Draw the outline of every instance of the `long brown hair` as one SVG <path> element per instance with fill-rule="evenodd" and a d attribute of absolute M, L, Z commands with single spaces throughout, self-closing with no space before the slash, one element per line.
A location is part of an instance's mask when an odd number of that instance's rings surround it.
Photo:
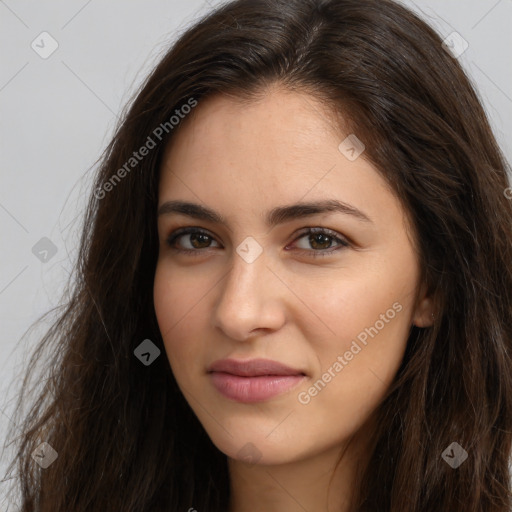
<path fill-rule="evenodd" d="M 496 142 L 478 97 L 458 61 L 443 48 L 441 38 L 412 12 L 389 0 L 237 0 L 223 5 L 188 29 L 163 57 L 131 103 L 103 157 L 88 205 L 73 282 L 58 319 L 34 350 L 20 396 L 20 409 L 37 361 L 47 352 L 47 379 L 27 415 L 14 421 L 22 426 L 16 457 L 22 512 L 149 511 L 228 511 L 230 493 L 226 456 L 214 446 L 178 389 L 168 362 L 154 312 L 152 289 L 158 249 L 156 218 L 159 170 L 164 147 L 179 127 L 168 120 L 187 104 L 200 103 L 213 93 L 233 94 L 251 100 L 272 83 L 310 93 L 344 116 L 349 128 L 367 146 L 364 155 L 390 183 L 415 228 L 423 279 L 435 299 L 436 315 L 433 328 L 412 327 L 404 360 L 385 399 L 376 412 L 378 422 L 372 455 L 354 499 L 354 510 L 407 512 L 458 511 L 510 512 L 512 504 L 509 468 L 512 433 L 512 204 L 505 196 L 508 166 Z M 45 440 L 59 455 L 46 470 L 36 464 L 30 454 Z M 145 338 L 160 348 L 162 355 L 147 367 L 133 353 Z M 468 453 L 468 458 L 454 470 L 441 455 L 455 441 Z M 134 164 L 132 153 L 148 143 L 149 136 L 156 145 Z"/>

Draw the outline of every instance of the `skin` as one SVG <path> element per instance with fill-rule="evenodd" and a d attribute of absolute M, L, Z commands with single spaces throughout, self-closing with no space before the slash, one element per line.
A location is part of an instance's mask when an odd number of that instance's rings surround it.
<path fill-rule="evenodd" d="M 419 280 L 420 270 L 403 207 L 375 168 L 362 156 L 351 162 L 337 147 L 347 136 L 332 121 L 334 114 L 309 94 L 288 91 L 276 85 L 267 90 L 263 98 L 248 104 L 221 94 L 202 101 L 182 123 L 163 156 L 159 187 L 159 207 L 168 200 L 190 201 L 214 209 L 228 221 L 225 225 L 173 213 L 158 216 L 160 248 L 154 283 L 154 305 L 169 362 L 179 386 L 213 443 L 228 457 L 233 497 L 230 512 L 348 511 L 348 504 L 358 473 L 368 456 L 373 415 L 400 366 L 412 323 L 424 328 L 431 324 L 432 303 Z M 246 404 L 227 399 L 214 388 L 206 369 L 212 362 L 227 357 L 239 359 L 268 358 L 305 371 L 306 377 L 299 386 L 265 402 Z M 371 219 L 370 223 L 340 212 L 325 213 L 294 219 L 269 229 L 263 215 L 276 206 L 335 198 L 360 210 Z M 348 349 L 364 329 L 374 325 L 396 302 L 403 308 L 336 374 L 306 405 L 298 400 Z M 178 254 L 166 241 L 172 232 L 187 225 L 205 229 L 211 238 L 195 241 L 187 234 L 175 241 L 175 247 L 197 251 L 197 255 Z M 316 243 L 300 231 L 309 227 L 325 227 L 351 242 L 346 248 L 332 238 Z M 235 250 L 250 235 L 264 250 L 256 260 L 249 264 Z M 331 252 L 325 257 L 314 257 L 315 250 Z M 241 460 L 248 450 L 254 464 Z"/>

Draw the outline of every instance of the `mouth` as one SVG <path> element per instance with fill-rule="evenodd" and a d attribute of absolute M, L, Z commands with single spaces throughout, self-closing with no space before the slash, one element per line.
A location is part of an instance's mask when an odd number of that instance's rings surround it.
<path fill-rule="evenodd" d="M 287 376 L 306 375 L 303 370 L 293 368 L 273 360 L 265 359 L 237 360 L 233 359 L 225 359 L 214 362 L 208 369 L 208 373 L 215 372 L 225 373 L 237 376 L 246 377 L 273 376 Z"/>
<path fill-rule="evenodd" d="M 210 366 L 207 371 L 210 376 L 213 385 L 220 394 L 229 399 L 237 402 L 248 403 L 261 402 L 286 392 L 295 387 L 306 378 L 306 373 L 300 369 L 296 369 L 278 362 L 266 359 L 238 360 L 226 359 L 217 361 Z"/>

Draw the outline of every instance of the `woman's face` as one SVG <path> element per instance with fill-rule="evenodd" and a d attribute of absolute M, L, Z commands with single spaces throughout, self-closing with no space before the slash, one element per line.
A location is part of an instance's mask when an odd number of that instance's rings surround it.
<path fill-rule="evenodd" d="M 192 116 L 184 121 L 164 156 L 160 178 L 158 227 L 160 248 L 154 284 L 155 309 L 167 356 L 179 387 L 215 445 L 231 458 L 265 464 L 292 462 L 340 446 L 365 423 L 381 401 L 402 360 L 412 322 L 422 327 L 429 324 L 430 301 L 420 293 L 418 260 L 408 235 L 404 210 L 375 168 L 357 153 L 363 148 L 335 130 L 327 120 L 329 113 L 314 97 L 275 87 L 262 100 L 248 105 L 226 96 L 216 96 L 199 103 Z M 228 359 L 243 363 L 239 366 L 217 366 L 215 372 L 209 372 L 215 362 Z M 181 228 L 193 228 L 201 233 L 183 232 L 171 242 L 167 240 Z M 324 209 L 328 202 L 338 202 L 339 208 Z M 188 209 L 170 201 L 194 204 Z M 288 372 L 267 361 L 288 366 Z M 268 360 L 260 364 L 249 361 L 257 359 Z"/>

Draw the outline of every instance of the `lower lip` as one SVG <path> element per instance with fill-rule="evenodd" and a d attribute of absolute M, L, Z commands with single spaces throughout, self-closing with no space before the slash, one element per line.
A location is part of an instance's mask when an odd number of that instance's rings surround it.
<path fill-rule="evenodd" d="M 250 403 L 264 401 L 287 391 L 293 388 L 305 378 L 305 375 L 269 376 L 245 377 L 219 372 L 214 372 L 210 374 L 212 382 L 216 389 L 224 396 L 229 399 L 239 402 Z"/>

